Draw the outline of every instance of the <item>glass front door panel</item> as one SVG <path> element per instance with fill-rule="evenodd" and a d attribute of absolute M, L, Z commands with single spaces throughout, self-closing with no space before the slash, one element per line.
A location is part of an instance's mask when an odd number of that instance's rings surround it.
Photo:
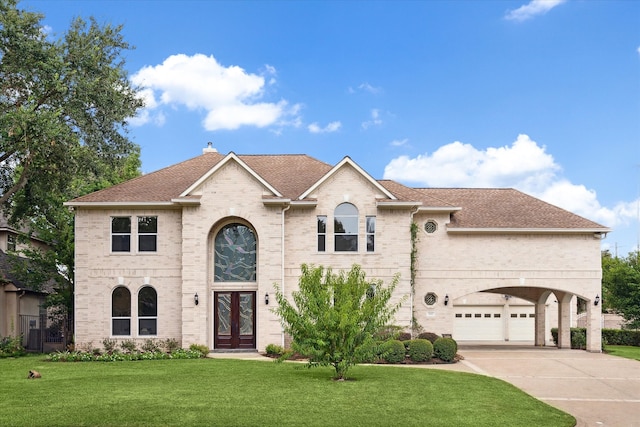
<path fill-rule="evenodd" d="M 230 336 L 232 332 L 231 323 L 232 323 L 231 314 L 231 293 L 217 293 L 217 300 L 218 321 L 217 334 L 222 335 Z"/>
<path fill-rule="evenodd" d="M 254 328 L 254 313 L 253 309 L 254 305 L 254 295 L 253 291 L 252 293 L 240 293 L 239 298 L 239 305 L 240 313 L 239 311 L 240 321 L 240 335 L 253 335 L 254 333 L 253 326 Z"/>

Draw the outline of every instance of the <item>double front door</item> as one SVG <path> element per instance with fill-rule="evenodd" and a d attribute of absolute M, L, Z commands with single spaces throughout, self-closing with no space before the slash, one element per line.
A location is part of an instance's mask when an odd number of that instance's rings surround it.
<path fill-rule="evenodd" d="M 215 308 L 214 319 L 214 348 L 219 349 L 256 349 L 256 344 L 255 336 L 256 322 L 255 310 L 256 308 L 256 292 L 252 291 L 222 291 L 214 293 Z"/>

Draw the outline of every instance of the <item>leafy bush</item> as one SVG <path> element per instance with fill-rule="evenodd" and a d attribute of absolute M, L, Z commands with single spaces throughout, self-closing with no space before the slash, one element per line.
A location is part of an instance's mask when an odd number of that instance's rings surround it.
<path fill-rule="evenodd" d="M 433 344 L 429 340 L 425 339 L 417 339 L 409 341 L 409 349 L 408 354 L 410 358 L 413 362 L 422 362 L 430 360 L 432 358 L 434 349 Z"/>
<path fill-rule="evenodd" d="M 283 354 L 285 349 L 281 346 L 274 344 L 270 344 L 268 345 L 267 345 L 265 350 L 267 355 L 274 356 L 278 356 Z"/>
<path fill-rule="evenodd" d="M 586 328 L 571 328 L 570 330 L 571 348 L 574 349 L 586 349 Z M 554 344 L 558 344 L 558 328 L 552 328 L 551 332 Z"/>
<path fill-rule="evenodd" d="M 112 353 L 116 350 L 117 341 L 113 339 L 105 338 L 102 342 L 104 349 L 105 353 Z"/>
<path fill-rule="evenodd" d="M 4 338 L 0 337 L 0 358 L 9 357 L 18 357 L 23 355 L 26 353 L 22 345 L 22 336 L 9 336 Z"/>
<path fill-rule="evenodd" d="M 142 344 L 141 348 L 143 352 L 158 352 L 160 351 L 160 347 L 154 339 L 145 339 L 144 343 Z"/>
<path fill-rule="evenodd" d="M 403 362 L 405 360 L 406 350 L 404 345 L 401 341 L 397 340 L 390 340 L 383 343 L 382 348 L 383 351 L 382 354 L 383 359 L 388 363 L 394 364 Z"/>
<path fill-rule="evenodd" d="M 180 344 L 179 343 L 176 339 L 172 338 L 168 338 L 162 342 L 162 344 L 165 349 L 167 353 L 172 353 L 176 351 L 176 350 L 180 348 Z"/>
<path fill-rule="evenodd" d="M 201 353 L 202 357 L 206 357 L 209 354 L 210 350 L 208 346 L 207 345 L 191 344 L 189 349 L 192 351 L 196 351 Z"/>
<path fill-rule="evenodd" d="M 446 362 L 453 362 L 455 358 L 457 351 L 457 344 L 455 340 L 451 338 L 444 338 L 440 337 L 433 344 L 435 357 L 436 357 Z"/>
<path fill-rule="evenodd" d="M 400 341 L 407 341 L 411 340 L 411 334 L 407 332 L 401 332 L 397 335 L 396 339 Z"/>
<path fill-rule="evenodd" d="M 129 340 L 125 340 L 120 343 L 120 346 L 122 350 L 128 353 L 132 353 L 136 351 L 137 349 L 135 341 L 131 339 L 127 339 Z"/>
<path fill-rule="evenodd" d="M 613 345 L 640 346 L 640 331 L 636 330 L 616 329 L 602 329 L 602 339 L 604 344 Z"/>
<path fill-rule="evenodd" d="M 432 332 L 423 332 L 418 335 L 418 339 L 425 339 L 429 340 L 432 344 L 439 338 L 440 338 L 440 335 L 437 334 Z"/>
<path fill-rule="evenodd" d="M 180 348 L 170 353 L 158 352 L 142 352 L 136 351 L 128 353 L 124 353 L 116 351 L 110 354 L 106 353 L 102 354 L 94 354 L 90 352 L 76 351 L 71 352 L 69 351 L 53 353 L 48 356 L 48 360 L 54 362 L 89 362 L 94 361 L 107 362 L 126 361 L 149 360 L 178 359 L 193 359 L 205 357 L 201 351 L 192 349 L 186 350 Z"/>

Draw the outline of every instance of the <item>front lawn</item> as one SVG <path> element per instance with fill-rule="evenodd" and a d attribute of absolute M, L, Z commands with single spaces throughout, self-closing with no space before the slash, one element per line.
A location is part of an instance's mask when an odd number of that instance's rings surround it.
<path fill-rule="evenodd" d="M 531 397 L 511 385 L 500 380 L 479 375 L 426 369 L 391 366 L 355 366 L 352 371 L 353 381 L 335 382 L 330 379 L 333 373 L 330 368 L 307 369 L 302 364 L 213 359 L 139 361 L 133 362 L 46 362 L 41 355 L 0 360 L 0 425 L 15 426 L 288 426 L 498 426 L 572 426 L 576 423 L 573 417 Z M 42 373 L 42 379 L 27 379 L 29 369 Z"/>
<path fill-rule="evenodd" d="M 640 347 L 634 346 L 610 345 L 606 345 L 605 348 L 606 353 L 616 356 L 622 357 L 630 359 L 639 360 L 640 362 Z"/>

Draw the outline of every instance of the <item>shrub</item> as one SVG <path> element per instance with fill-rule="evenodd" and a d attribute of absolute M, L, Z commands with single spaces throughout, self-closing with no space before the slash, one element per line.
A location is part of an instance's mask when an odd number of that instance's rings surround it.
<path fill-rule="evenodd" d="M 571 348 L 574 349 L 586 349 L 586 328 L 571 328 L 570 330 Z M 551 332 L 554 344 L 558 344 L 558 328 L 552 328 Z"/>
<path fill-rule="evenodd" d="M 401 332 L 397 335 L 396 339 L 400 341 L 407 341 L 411 340 L 411 334 L 407 332 Z"/>
<path fill-rule="evenodd" d="M 4 338 L 0 337 L 0 358 L 9 357 L 16 357 L 24 355 L 26 353 L 22 345 L 22 336 L 9 336 Z"/>
<path fill-rule="evenodd" d="M 270 344 L 268 345 L 267 345 L 265 350 L 267 355 L 274 356 L 279 356 L 283 354 L 285 349 L 281 346 L 274 344 Z"/>
<path fill-rule="evenodd" d="M 394 325 L 387 325 L 377 331 L 374 335 L 374 339 L 380 342 L 387 341 L 391 339 L 396 339 L 402 331 L 402 327 Z"/>
<path fill-rule="evenodd" d="M 172 338 L 168 338 L 162 342 L 162 344 L 165 349 L 167 353 L 171 353 L 175 351 L 180 348 L 180 344 L 179 343 L 176 339 Z"/>
<path fill-rule="evenodd" d="M 426 339 L 428 340 L 433 344 L 439 337 L 440 339 L 440 335 L 437 334 L 432 332 L 423 332 L 418 335 L 418 339 Z"/>
<path fill-rule="evenodd" d="M 410 358 L 413 362 L 422 362 L 430 360 L 433 355 L 434 348 L 432 343 L 426 339 L 416 339 L 409 342 L 409 349 L 408 353 Z"/>
<path fill-rule="evenodd" d="M 457 344 L 455 340 L 451 338 L 443 338 L 441 337 L 436 340 L 433 345 L 434 349 L 434 356 L 446 362 L 453 362 L 455 358 L 457 351 Z"/>
<path fill-rule="evenodd" d="M 191 344 L 190 346 L 190 350 L 192 351 L 196 351 L 201 353 L 202 357 L 206 357 L 209 354 L 210 350 L 208 346 L 206 345 L 195 344 Z"/>
<path fill-rule="evenodd" d="M 127 339 L 129 340 L 125 340 L 120 343 L 120 346 L 122 350 L 128 353 L 132 353 L 136 351 L 137 347 L 135 341 L 131 339 Z"/>
<path fill-rule="evenodd" d="M 159 346 L 154 339 L 145 339 L 144 343 L 142 344 L 141 348 L 143 352 L 157 352 L 161 351 Z"/>
<path fill-rule="evenodd" d="M 105 353 L 109 353 L 110 354 L 114 352 L 116 348 L 117 342 L 117 341 L 113 339 L 105 338 L 102 342 L 104 349 Z"/>
<path fill-rule="evenodd" d="M 618 329 L 602 329 L 602 339 L 604 344 L 611 345 L 619 345 L 636 346 L 640 346 L 640 331 L 636 330 Z"/>
<path fill-rule="evenodd" d="M 403 362 L 405 360 L 406 350 L 404 345 L 401 341 L 397 340 L 388 340 L 383 345 L 383 349 L 382 356 L 385 361 L 392 364 L 399 363 Z"/>

